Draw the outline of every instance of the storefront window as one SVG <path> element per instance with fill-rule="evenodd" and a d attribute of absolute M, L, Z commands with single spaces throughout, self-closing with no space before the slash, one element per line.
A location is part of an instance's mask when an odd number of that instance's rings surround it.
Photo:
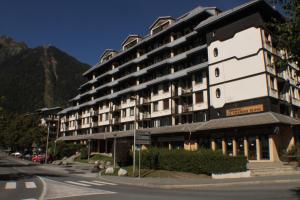
<path fill-rule="evenodd" d="M 233 142 L 232 138 L 228 138 L 226 141 L 227 149 L 227 155 L 232 156 L 233 156 Z"/>
<path fill-rule="evenodd" d="M 248 152 L 249 156 L 248 159 L 251 160 L 257 160 L 256 144 L 256 138 L 255 136 L 251 136 L 250 138 L 249 136 L 248 143 Z"/>
<path fill-rule="evenodd" d="M 244 155 L 244 138 L 237 138 L 237 155 Z"/>
<path fill-rule="evenodd" d="M 260 138 L 261 142 L 262 158 L 262 159 L 267 160 L 271 159 L 270 158 L 269 145 L 269 143 L 268 136 L 267 135 L 263 136 Z"/>
<path fill-rule="evenodd" d="M 199 148 L 208 149 L 210 149 L 211 145 L 210 140 L 209 138 L 201 138 L 199 141 Z"/>
<path fill-rule="evenodd" d="M 222 150 L 222 139 L 220 138 L 216 138 L 215 140 L 216 146 L 216 150 Z"/>

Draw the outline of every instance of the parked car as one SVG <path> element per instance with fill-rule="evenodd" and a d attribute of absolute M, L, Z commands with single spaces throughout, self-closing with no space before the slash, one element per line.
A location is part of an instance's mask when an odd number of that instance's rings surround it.
<path fill-rule="evenodd" d="M 22 154 L 19 152 L 14 152 L 10 155 L 20 158 L 18 157 L 22 157 Z"/>
<path fill-rule="evenodd" d="M 40 155 L 36 155 L 32 157 L 32 161 L 35 162 L 44 163 L 45 161 L 45 157 L 47 157 L 43 154 L 38 154 Z M 47 161 L 49 163 L 53 161 L 52 157 L 50 156 L 48 156 Z"/>

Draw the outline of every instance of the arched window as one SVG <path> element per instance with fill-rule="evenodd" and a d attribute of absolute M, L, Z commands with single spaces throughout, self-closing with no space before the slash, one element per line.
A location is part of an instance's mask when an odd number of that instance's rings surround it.
<path fill-rule="evenodd" d="M 218 55 L 218 49 L 216 48 L 215 47 L 213 51 L 214 57 L 217 57 Z"/>
<path fill-rule="evenodd" d="M 217 88 L 216 91 L 216 97 L 219 98 L 220 98 L 221 94 L 221 92 L 219 88 Z"/>
<path fill-rule="evenodd" d="M 219 68 L 216 68 L 215 71 L 215 76 L 218 77 L 219 77 L 220 73 L 220 72 Z"/>

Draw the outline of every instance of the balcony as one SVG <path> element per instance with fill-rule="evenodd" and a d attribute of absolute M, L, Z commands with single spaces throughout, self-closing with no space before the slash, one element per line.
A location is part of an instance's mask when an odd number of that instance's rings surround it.
<path fill-rule="evenodd" d="M 293 97 L 292 100 L 292 104 L 296 105 L 296 106 L 300 107 L 300 100 Z"/>
<path fill-rule="evenodd" d="M 279 99 L 285 101 L 289 101 L 286 93 L 280 93 L 279 95 Z"/>
<path fill-rule="evenodd" d="M 192 92 L 192 88 L 182 88 L 182 95 L 185 95 L 193 93 Z"/>
<path fill-rule="evenodd" d="M 287 76 L 286 71 L 280 71 L 282 72 L 278 72 L 277 75 L 278 77 L 283 79 L 286 80 L 287 78 Z"/>
<path fill-rule="evenodd" d="M 191 105 L 183 105 L 182 108 L 182 113 L 186 113 L 194 111 L 193 110 L 193 106 Z"/>
<path fill-rule="evenodd" d="M 151 97 L 143 97 L 139 99 L 138 104 L 141 105 L 149 105 L 151 101 L 150 98 Z"/>
<path fill-rule="evenodd" d="M 120 105 L 114 105 L 111 107 L 111 111 L 114 112 L 120 111 L 121 107 Z"/>
<path fill-rule="evenodd" d="M 270 63 L 266 65 L 267 71 L 272 74 L 275 75 L 276 73 L 275 68 L 275 64 L 274 63 Z"/>
<path fill-rule="evenodd" d="M 269 96 L 273 97 L 278 99 L 278 91 L 275 89 L 269 87 Z"/>
<path fill-rule="evenodd" d="M 97 117 L 99 115 L 99 111 L 94 111 L 90 112 L 90 117 Z"/>
<path fill-rule="evenodd" d="M 115 117 L 111 119 L 110 120 L 110 124 L 119 124 L 121 122 L 120 117 Z"/>
<path fill-rule="evenodd" d="M 76 114 L 75 118 L 76 120 L 80 120 L 82 116 L 80 114 Z"/>
<path fill-rule="evenodd" d="M 141 113 L 140 118 L 140 120 L 146 120 L 151 118 L 149 117 L 151 117 L 149 112 L 144 112 L 146 113 Z"/>

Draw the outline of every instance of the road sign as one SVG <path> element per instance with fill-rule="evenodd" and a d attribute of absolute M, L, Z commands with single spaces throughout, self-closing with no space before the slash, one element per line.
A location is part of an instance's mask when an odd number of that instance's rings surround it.
<path fill-rule="evenodd" d="M 151 136 L 150 132 L 146 132 L 147 131 L 143 132 L 136 132 L 136 145 L 150 145 L 151 143 Z"/>

